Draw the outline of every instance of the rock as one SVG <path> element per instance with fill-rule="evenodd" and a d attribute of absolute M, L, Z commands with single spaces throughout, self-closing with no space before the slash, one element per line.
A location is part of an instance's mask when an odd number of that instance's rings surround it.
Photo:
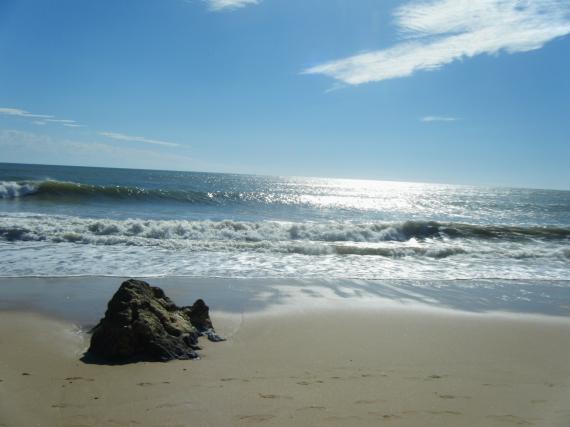
<path fill-rule="evenodd" d="M 203 300 L 199 299 L 191 307 L 177 307 L 164 293 L 162 289 L 154 287 L 143 281 L 131 279 L 124 282 L 109 302 L 105 316 L 93 330 L 88 354 L 110 362 L 124 363 L 134 361 L 166 361 L 176 359 L 193 359 L 198 357 L 197 351 L 198 336 L 205 335 L 212 341 L 223 340 L 215 334 L 209 314 L 209 309 Z"/>

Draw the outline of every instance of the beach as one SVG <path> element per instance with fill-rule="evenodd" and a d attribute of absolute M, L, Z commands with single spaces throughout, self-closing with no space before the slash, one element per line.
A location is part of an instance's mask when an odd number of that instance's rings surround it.
<path fill-rule="evenodd" d="M 15 286 L 0 282 L 0 292 L 12 298 L 0 313 L 0 426 L 90 426 L 125 425 L 165 426 L 294 425 L 496 426 L 511 425 L 566 426 L 570 417 L 568 406 L 570 379 L 570 321 L 567 317 L 525 313 L 478 313 L 439 308 L 423 304 L 408 304 L 360 293 L 335 297 L 322 286 L 312 286 L 313 292 L 322 292 L 317 298 L 298 291 L 312 287 L 281 286 L 279 303 L 267 303 L 268 288 L 259 292 L 252 305 L 233 305 L 234 310 L 216 311 L 216 306 L 231 307 L 222 302 L 224 292 L 209 294 L 215 328 L 227 341 L 215 344 L 201 339 L 200 360 L 118 365 L 89 364 L 79 360 L 89 345 L 87 329 L 97 314 L 102 317 L 108 292 L 106 285 L 90 291 L 90 303 L 83 302 L 83 316 L 68 310 L 80 300 L 82 281 L 77 279 L 60 293 L 61 303 L 27 308 L 17 302 Z M 20 293 L 21 301 L 29 300 L 30 294 Z M 173 295 L 177 295 L 175 282 L 169 285 Z M 118 280 L 107 279 L 111 288 Z M 52 282 L 47 289 L 58 289 Z"/>
<path fill-rule="evenodd" d="M 0 427 L 57 426 L 235 426 L 251 424 L 285 426 L 510 426 L 569 426 L 570 349 L 570 192 L 413 183 L 34 165 L 3 164 L 0 173 Z M 89 332 L 104 315 L 109 301 L 123 280 L 139 278 L 159 287 L 179 306 L 191 306 L 199 297 L 207 302 L 216 332 L 228 340 L 217 343 L 200 338 L 199 360 L 109 365 L 82 358 L 89 345 Z"/>

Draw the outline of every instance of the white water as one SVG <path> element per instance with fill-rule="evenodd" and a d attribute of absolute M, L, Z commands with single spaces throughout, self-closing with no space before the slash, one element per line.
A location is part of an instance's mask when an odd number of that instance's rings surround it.
<path fill-rule="evenodd" d="M 38 189 L 37 185 L 30 183 L 22 183 L 11 181 L 0 181 L 0 199 L 5 199 L 21 197 L 31 194 L 35 193 Z"/>
<path fill-rule="evenodd" d="M 188 275 L 206 277 L 308 277 L 383 279 L 463 279 L 486 278 L 519 279 L 567 279 L 570 254 L 566 238 L 548 238 L 545 234 L 520 236 L 520 229 L 494 228 L 497 237 L 507 233 L 507 238 L 492 237 L 478 238 L 471 226 L 430 223 L 363 223 L 341 222 L 301 223 L 266 221 L 255 222 L 231 221 L 129 220 L 107 220 L 32 214 L 0 215 L 0 276 L 43 275 L 47 276 L 80 275 L 84 274 L 161 276 L 166 275 Z M 475 232 L 488 231 L 486 227 L 476 227 Z"/>

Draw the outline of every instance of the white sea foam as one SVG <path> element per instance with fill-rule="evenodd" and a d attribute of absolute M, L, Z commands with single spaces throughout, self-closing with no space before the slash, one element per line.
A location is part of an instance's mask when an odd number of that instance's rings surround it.
<path fill-rule="evenodd" d="M 0 181 L 0 199 L 4 199 L 21 197 L 30 194 L 32 194 L 38 191 L 37 185 L 30 183 L 23 183 L 12 181 Z"/>
<path fill-rule="evenodd" d="M 246 244 L 251 245 L 281 242 L 326 243 L 376 244 L 390 242 L 405 243 L 407 249 L 411 243 L 428 241 L 432 244 L 448 245 L 453 242 L 469 241 L 479 246 L 503 244 L 514 244 L 509 250 L 517 250 L 516 242 L 532 247 L 541 242 L 550 242 L 554 244 L 567 244 L 570 240 L 570 230 L 555 228 L 530 228 L 469 225 L 465 224 L 448 224 L 433 222 L 411 221 L 391 223 L 381 222 L 336 222 L 332 221 L 299 223 L 272 221 L 261 221 L 253 222 L 228 220 L 224 221 L 150 220 L 134 219 L 120 220 L 41 215 L 0 215 L 0 239 L 12 241 L 28 241 L 75 242 L 95 244 L 123 244 L 141 246 L 156 246 L 197 242 L 224 242 L 230 244 Z M 374 246 L 365 246 L 361 248 L 364 256 Z M 464 247 L 459 253 L 469 252 Z"/>
<path fill-rule="evenodd" d="M 563 279 L 568 277 L 570 253 L 564 230 L 525 230 L 509 227 L 486 228 L 457 224 L 453 225 L 427 222 L 376 223 L 330 222 L 297 223 L 270 221 L 248 222 L 240 221 L 116 220 L 28 214 L 0 214 L 0 275 L 44 275 L 78 274 L 161 275 L 167 274 L 233 277 L 302 277 L 421 278 L 535 278 Z"/>
<path fill-rule="evenodd" d="M 238 251 L 221 250 L 215 251 L 193 251 L 152 247 L 113 245 L 109 246 L 79 245 L 72 243 L 60 243 L 55 250 L 53 244 L 38 242 L 21 242 L 16 245 L 0 242 L 0 276 L 63 276 L 86 275 L 135 276 L 178 276 L 238 278 L 243 277 L 307 278 L 324 278 L 328 279 L 347 278 L 371 279 L 440 280 L 489 278 L 531 280 L 568 280 L 568 260 L 554 259 L 511 259 L 485 256 L 432 258 L 426 257 L 390 257 L 343 255 L 331 254 L 324 256 L 320 254 L 312 255 L 293 253 Z"/>

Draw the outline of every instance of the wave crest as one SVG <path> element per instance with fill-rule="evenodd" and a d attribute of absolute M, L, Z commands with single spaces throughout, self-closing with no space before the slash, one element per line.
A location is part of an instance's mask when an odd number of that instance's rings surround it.
<path fill-rule="evenodd" d="M 184 202 L 211 202 L 214 197 L 213 193 L 156 189 L 148 189 L 140 187 L 112 186 L 104 186 L 82 183 L 52 180 L 44 180 L 42 181 L 10 181 L 0 182 L 0 198 L 15 198 L 27 196 L 32 196 L 43 200 L 70 201 L 106 198 L 110 199 L 147 201 L 160 200 L 170 200 Z"/>
<path fill-rule="evenodd" d="M 411 221 L 392 223 L 315 222 L 299 223 L 268 221 L 251 222 L 227 220 L 223 221 L 157 220 L 114 220 L 48 216 L 39 216 L 16 217 L 10 218 L 11 226 L 0 228 L 0 236 L 6 239 L 8 235 L 18 237 L 23 233 L 34 239 L 43 239 L 65 231 L 73 231 L 81 235 L 137 237 L 152 239 L 242 241 L 250 242 L 269 241 L 304 241 L 372 243 L 389 242 L 406 242 L 410 241 L 472 239 L 490 241 L 550 240 L 564 242 L 570 240 L 570 229 L 551 227 L 526 227 L 477 225 L 457 223 L 440 223 L 432 221 Z"/>
<path fill-rule="evenodd" d="M 268 221 L 255 222 L 225 221 L 133 220 L 104 220 L 68 217 L 36 215 L 2 218 L 0 225 L 0 240 L 12 242 L 43 242 L 119 246 L 155 247 L 170 250 L 197 252 L 258 252 L 290 254 L 320 255 L 373 256 L 397 258 L 420 257 L 439 259 L 469 254 L 473 256 L 495 256 L 519 259 L 547 257 L 568 260 L 570 252 L 566 247 L 570 230 L 558 229 L 525 229 L 518 227 L 478 226 L 465 224 L 412 221 L 400 223 L 291 223 Z"/>
<path fill-rule="evenodd" d="M 38 190 L 38 186 L 33 183 L 29 182 L 0 181 L 0 199 L 7 199 L 16 198 L 36 193 Z"/>

